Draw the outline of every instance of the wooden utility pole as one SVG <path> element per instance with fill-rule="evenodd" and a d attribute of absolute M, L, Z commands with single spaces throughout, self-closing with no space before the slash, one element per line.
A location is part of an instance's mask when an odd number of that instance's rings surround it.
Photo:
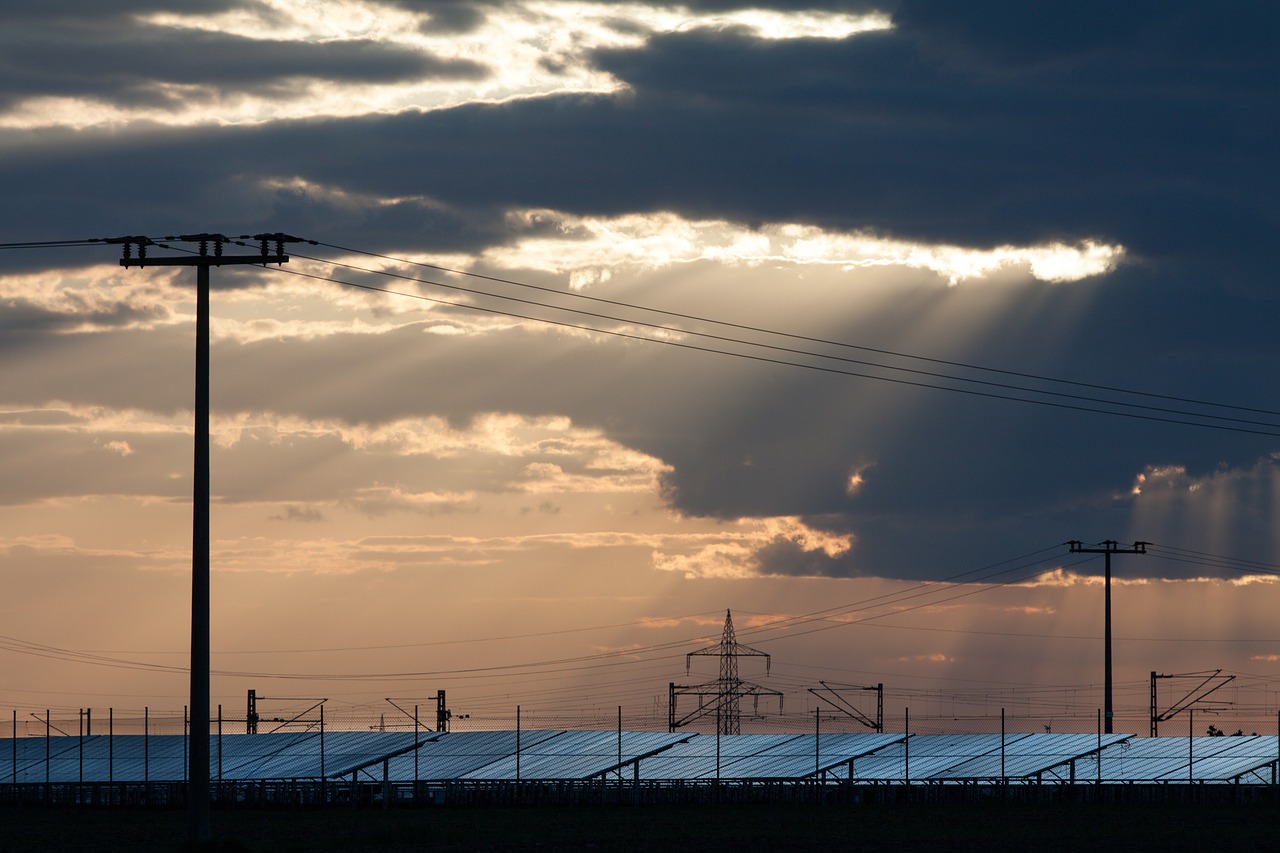
<path fill-rule="evenodd" d="M 261 244 L 258 255 L 223 255 L 224 246 L 236 242 L 223 235 L 206 233 L 163 238 L 165 243 L 198 243 L 198 252 L 165 257 L 147 257 L 147 247 L 161 245 L 146 237 L 122 237 L 104 241 L 123 245 L 122 267 L 172 266 L 194 266 L 197 272 L 193 495 L 192 606 L 190 661 L 190 699 L 191 727 L 189 753 L 188 804 L 190 841 L 201 848 L 210 842 L 210 778 L 210 502 L 209 359 L 210 339 L 209 296 L 211 267 L 238 264 L 284 264 L 290 259 L 283 252 L 283 243 L 301 241 L 281 233 L 252 235 Z"/>
<path fill-rule="evenodd" d="M 1104 721 L 1105 733 L 1109 734 L 1113 733 L 1113 696 L 1111 586 L 1111 554 L 1145 554 L 1147 542 L 1135 542 L 1131 548 L 1121 548 L 1115 540 L 1108 540 L 1102 543 L 1100 547 L 1086 547 L 1079 539 L 1068 542 L 1071 553 L 1082 553 L 1103 554 L 1105 558 L 1104 675 Z"/>

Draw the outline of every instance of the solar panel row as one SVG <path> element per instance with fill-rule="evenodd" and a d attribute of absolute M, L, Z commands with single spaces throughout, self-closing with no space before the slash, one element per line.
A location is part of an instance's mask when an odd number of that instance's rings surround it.
<path fill-rule="evenodd" d="M 951 782 L 1007 780 L 1015 782 L 1244 782 L 1275 785 L 1280 764 L 1280 743 L 1275 736 L 1140 738 L 1130 735 L 1048 734 L 905 735 L 901 734 L 773 734 L 722 736 L 689 733 L 540 730 L 536 731 L 424 732 L 301 732 L 213 737 L 210 767 L 215 781 L 256 781 L 358 777 L 381 780 L 384 772 L 392 782 L 628 779 L 647 781 L 710 780 L 796 780 L 818 778 L 859 782 Z M 0 784 L 134 782 L 180 782 L 186 777 L 186 739 L 175 734 L 0 739 Z"/>

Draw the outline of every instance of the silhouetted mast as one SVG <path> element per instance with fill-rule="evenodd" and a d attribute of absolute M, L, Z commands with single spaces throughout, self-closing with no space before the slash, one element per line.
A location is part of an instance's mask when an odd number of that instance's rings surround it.
<path fill-rule="evenodd" d="M 1113 733 L 1113 715 L 1112 632 L 1111 605 L 1111 554 L 1146 554 L 1146 542 L 1135 542 L 1131 548 L 1120 548 L 1117 541 L 1109 540 L 1101 543 L 1102 547 L 1084 547 L 1082 541 L 1074 540 L 1068 543 L 1071 553 L 1105 554 L 1104 655 L 1104 733 L 1109 734 Z"/>
<path fill-rule="evenodd" d="M 773 695 L 778 697 L 781 706 L 782 693 L 740 680 L 738 658 L 743 657 L 764 657 L 766 664 L 766 675 L 772 662 L 769 654 L 737 642 L 730 611 L 726 609 L 726 616 L 720 643 L 686 654 L 686 673 L 691 670 L 692 656 L 714 656 L 719 658 L 719 677 L 716 681 L 700 685 L 687 686 L 669 685 L 669 728 L 671 732 L 694 719 L 715 713 L 718 734 L 741 734 L 741 697 L 750 695 L 758 705 L 759 695 Z M 681 719 L 676 717 L 676 703 L 678 695 L 695 695 L 701 698 L 698 709 Z M 704 700 L 708 697 L 714 698 L 714 704 L 709 709 Z"/>
<path fill-rule="evenodd" d="M 102 242 L 122 245 L 121 267 L 192 266 L 197 269 L 196 318 L 196 358 L 194 416 L 195 441 L 193 475 L 192 616 L 190 656 L 190 771 L 188 787 L 189 832 L 192 843 L 203 847 L 209 843 L 210 775 L 210 614 L 209 575 L 210 571 L 209 480 L 210 436 L 209 432 L 210 268 L 215 266 L 283 264 L 289 260 L 282 250 L 285 242 L 305 242 L 281 233 L 252 235 L 259 243 L 260 253 L 248 255 L 223 255 L 224 245 L 239 243 L 221 234 L 201 233 L 162 238 L 165 243 L 198 243 L 198 252 L 189 250 L 185 254 L 163 257 L 146 257 L 149 245 L 172 249 L 141 235 L 107 239 Z"/>

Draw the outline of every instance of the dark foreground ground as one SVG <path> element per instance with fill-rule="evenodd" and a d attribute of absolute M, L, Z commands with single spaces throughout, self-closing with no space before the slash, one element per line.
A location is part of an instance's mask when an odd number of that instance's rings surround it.
<path fill-rule="evenodd" d="M 275 853 L 290 851 L 391 851 L 557 851 L 561 850 L 770 851 L 858 850 L 873 853 L 880 851 L 1168 851 L 1196 849 L 1273 850 L 1280 830 L 1280 808 L 1273 804 L 994 804 L 693 806 L 505 808 L 458 808 L 338 810 L 214 811 L 212 850 Z M 0 850 L 4 853 L 46 853 L 50 851 L 189 851 L 185 812 L 169 811 L 0 807 Z"/>

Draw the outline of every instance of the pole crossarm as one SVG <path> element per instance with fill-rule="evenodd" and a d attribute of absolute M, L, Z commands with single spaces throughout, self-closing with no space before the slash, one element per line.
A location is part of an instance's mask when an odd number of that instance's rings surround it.
<path fill-rule="evenodd" d="M 284 264 L 290 259 L 283 249 L 286 243 L 306 243 L 317 246 L 317 242 L 280 232 L 241 235 L 237 240 L 219 233 L 202 233 L 167 236 L 158 241 L 146 236 L 134 235 L 99 239 L 95 242 L 122 246 L 121 265 L 126 267 L 161 266 L 215 266 L 239 264 Z M 156 258 L 147 258 L 147 247 L 174 248 L 165 244 L 174 242 L 196 243 L 199 247 L 197 252 L 188 255 Z M 224 245 L 247 246 L 246 240 L 257 240 L 259 252 L 255 255 L 224 255 Z"/>
<path fill-rule="evenodd" d="M 265 256 L 251 255 L 209 256 L 194 255 L 190 256 L 146 258 L 121 258 L 120 265 L 124 267 L 183 266 L 220 266 L 242 264 L 262 265 L 287 263 L 290 259 L 288 255 L 269 255 Z"/>
<path fill-rule="evenodd" d="M 1071 553 L 1114 554 L 1146 554 L 1146 546 L 1151 543 L 1143 541 L 1135 541 L 1132 547 L 1120 547 L 1118 542 L 1114 540 L 1106 540 L 1099 546 L 1086 547 L 1081 540 L 1072 540 L 1067 543 Z"/>

